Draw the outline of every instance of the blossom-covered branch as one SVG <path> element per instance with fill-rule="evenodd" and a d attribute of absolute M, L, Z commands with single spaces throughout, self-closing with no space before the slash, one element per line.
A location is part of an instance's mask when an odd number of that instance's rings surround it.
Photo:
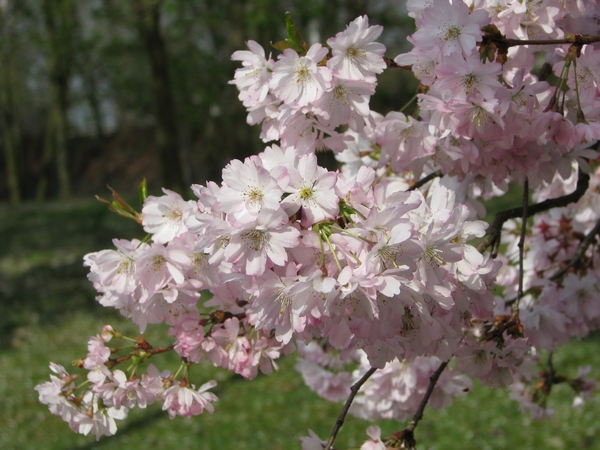
<path fill-rule="evenodd" d="M 51 381 L 37 386 L 41 401 L 79 433 L 110 436 L 131 407 L 160 402 L 171 417 L 213 412 L 212 380 L 195 389 L 193 367 L 204 360 L 249 379 L 278 369 L 277 358 L 296 350 L 301 354 L 296 365 L 307 385 L 326 400 L 346 402 L 327 443 L 313 433 L 302 439 L 304 448 L 330 448 L 348 413 L 371 420 L 413 418 L 401 437 L 410 445 L 426 404 L 440 409 L 471 390 L 473 377 L 489 387 L 508 386 L 524 408 L 538 418 L 548 414 L 534 380 L 540 355 L 600 327 L 600 269 L 593 263 L 600 255 L 593 244 L 599 231 L 600 176 L 594 144 L 600 139 L 600 52 L 591 39 L 574 35 L 572 18 L 591 36 L 600 35 L 595 2 L 544 0 L 546 8 L 528 9 L 518 0 L 504 2 L 500 11 L 488 1 L 471 7 L 461 0 L 410 1 L 406 4 L 417 29 L 410 37 L 411 51 L 386 60 L 384 45 L 377 41 L 384 29 L 362 15 L 330 39 L 308 46 L 288 15 L 285 23 L 289 38 L 274 45 L 282 52 L 274 58 L 255 40 L 231 56 L 242 64 L 232 77 L 251 124 L 260 126 L 265 148 L 260 154 L 231 162 L 223 169 L 222 182 L 191 186 L 196 198 L 188 201 L 166 188 L 161 196 L 147 196 L 140 214 L 113 195 L 112 209 L 141 223 L 147 239 L 113 240 L 114 247 L 84 256 L 100 304 L 117 310 L 142 330 L 165 322 L 172 348 L 180 357 L 180 366 L 173 373 L 148 364 L 143 348 L 126 357 L 114 356 L 101 337 L 91 338 L 83 365 L 87 382 L 81 385 L 59 365 L 51 364 Z M 370 99 L 377 89 L 377 76 L 392 64 L 412 71 L 420 83 L 414 115 L 406 115 L 403 109 L 382 115 L 371 109 Z M 510 182 L 524 183 L 523 206 L 499 212 L 488 229 L 482 202 L 506 194 Z M 547 41 L 572 43 L 571 48 L 547 47 L 547 67 L 555 77 L 536 76 L 537 44 Z M 582 367 L 577 377 L 569 380 L 579 402 L 594 389 Z M 342 167 L 332 171 L 319 165 L 316 152 L 332 151 Z M 370 426 L 363 450 L 385 448 L 379 429 Z M 115 366 L 126 361 L 133 366 L 126 373 Z M 511 219 L 521 218 L 521 230 Z"/>

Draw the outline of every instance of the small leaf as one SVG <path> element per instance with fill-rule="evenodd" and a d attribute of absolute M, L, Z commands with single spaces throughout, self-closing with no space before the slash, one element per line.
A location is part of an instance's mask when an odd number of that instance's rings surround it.
<path fill-rule="evenodd" d="M 290 11 L 285 13 L 286 21 L 286 30 L 288 38 L 290 41 L 296 44 L 300 47 L 303 41 L 298 30 L 297 29 L 291 17 Z"/>
<path fill-rule="evenodd" d="M 144 177 L 139 187 L 139 196 L 142 207 L 148 195 L 146 178 Z"/>
<path fill-rule="evenodd" d="M 271 42 L 271 46 L 276 49 L 283 52 L 284 51 L 289 48 L 293 49 L 295 51 L 300 55 L 302 55 L 306 53 L 306 49 L 300 47 L 296 44 L 288 39 L 285 39 L 285 40 L 274 43 Z"/>
<path fill-rule="evenodd" d="M 126 211 L 132 214 L 137 214 L 135 210 L 112 188 L 108 184 L 107 187 L 111 192 L 115 201 Z"/>

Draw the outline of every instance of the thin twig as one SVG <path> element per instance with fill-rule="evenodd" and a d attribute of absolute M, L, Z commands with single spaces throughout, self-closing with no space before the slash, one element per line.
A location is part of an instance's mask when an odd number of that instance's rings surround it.
<path fill-rule="evenodd" d="M 411 65 L 405 66 L 399 65 L 390 58 L 388 57 L 383 57 L 384 61 L 386 64 L 387 68 L 398 68 L 404 70 L 412 70 L 412 66 Z"/>
<path fill-rule="evenodd" d="M 580 243 L 574 255 L 566 265 L 547 279 L 555 281 L 562 277 L 571 268 L 577 265 L 584 256 L 589 246 L 593 244 L 596 236 L 600 234 L 600 217 L 595 226 L 585 237 Z M 505 301 L 505 306 L 513 305 L 519 298 L 518 296 Z"/>
<path fill-rule="evenodd" d="M 512 306 L 513 312 L 517 313 L 520 301 L 523 296 L 523 286 L 524 270 L 523 266 L 524 256 L 525 239 L 527 226 L 528 213 L 529 185 L 528 177 L 526 177 L 524 182 L 523 193 L 523 203 L 522 207 L 523 211 L 521 229 L 520 238 L 518 243 L 519 253 L 519 274 L 517 298 L 516 302 Z"/>
<path fill-rule="evenodd" d="M 498 254 L 501 238 L 502 227 L 507 220 L 523 216 L 523 207 L 517 207 L 497 213 L 493 222 L 476 249 L 482 254 L 487 248 L 491 246 L 491 255 L 494 259 Z M 574 192 L 563 196 L 547 200 L 528 206 L 528 216 L 530 217 L 538 213 L 549 210 L 554 208 L 563 207 L 576 202 L 584 195 L 589 186 L 589 175 L 580 170 L 579 171 L 577 186 Z"/>
<path fill-rule="evenodd" d="M 446 366 L 448 365 L 449 361 L 446 361 L 441 363 L 434 373 L 430 376 L 430 382 L 423 398 L 418 408 L 409 424 L 402 430 L 393 434 L 390 439 L 389 442 L 394 449 L 400 443 L 402 443 L 402 448 L 414 449 L 416 445 L 416 441 L 414 437 L 414 431 L 422 418 L 424 413 L 424 410 L 432 394 L 433 390 Z"/>
<path fill-rule="evenodd" d="M 445 369 L 449 362 L 450 361 L 443 361 L 440 365 L 432 375 L 431 375 L 429 384 L 425 394 L 420 404 L 418 409 L 413 416 L 411 421 L 405 430 L 408 430 L 413 433 L 420 420 L 423 418 L 424 410 L 432 394 L 434 388 L 442 373 Z"/>
<path fill-rule="evenodd" d="M 558 279 L 564 275 L 569 269 L 579 263 L 579 262 L 583 257 L 589 246 L 595 241 L 596 235 L 600 234 L 600 217 L 595 226 L 585 237 L 581 242 L 578 247 L 574 255 L 567 265 L 558 271 L 550 277 L 550 280 L 554 281 Z"/>
<path fill-rule="evenodd" d="M 436 171 L 431 173 L 426 176 L 420 180 L 418 181 L 406 190 L 407 192 L 410 191 L 416 190 L 435 178 L 444 176 L 443 175 L 440 169 Z"/>
<path fill-rule="evenodd" d="M 326 450 L 330 450 L 334 442 L 338 432 L 342 426 L 344 422 L 346 416 L 355 397 L 362 386 L 370 377 L 377 369 L 372 367 L 351 387 L 351 392 L 336 422 L 329 438 L 324 448 Z"/>
<path fill-rule="evenodd" d="M 500 46 L 509 47 L 523 45 L 560 45 L 564 44 L 585 45 L 597 42 L 600 42 L 600 36 L 589 36 L 575 35 L 573 39 L 556 39 L 534 40 L 527 40 L 511 39 L 503 37 L 502 38 L 498 38 L 491 36 L 485 36 Z"/>

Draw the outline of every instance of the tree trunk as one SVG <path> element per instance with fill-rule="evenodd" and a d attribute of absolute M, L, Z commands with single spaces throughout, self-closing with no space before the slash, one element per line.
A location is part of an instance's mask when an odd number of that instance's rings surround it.
<path fill-rule="evenodd" d="M 5 158 L 7 186 L 9 191 L 10 201 L 13 204 L 19 204 L 21 197 L 19 174 L 18 153 L 17 144 L 18 140 L 15 133 L 14 104 L 12 96 L 12 90 L 13 50 L 10 46 L 11 42 L 8 37 L 11 33 L 6 29 L 7 25 L 5 18 L 5 10 L 0 8 L 0 27 L 1 31 L 0 54 L 0 64 L 2 68 L 0 72 L 0 121 L 2 129 L 2 141 Z"/>
<path fill-rule="evenodd" d="M 50 75 L 51 81 L 49 113 L 54 115 L 55 149 L 54 154 L 59 185 L 59 198 L 65 199 L 71 196 L 71 183 L 68 162 L 67 138 L 68 134 L 68 86 L 72 61 L 71 46 L 72 31 L 75 20 L 74 5 L 73 0 L 45 0 L 43 6 L 45 23 L 50 45 Z"/>
<path fill-rule="evenodd" d="M 156 121 L 155 132 L 156 146 L 159 154 L 162 176 L 165 187 L 181 193 L 186 191 L 180 157 L 178 133 L 175 117 L 175 103 L 170 84 L 167 53 L 165 45 L 160 29 L 160 19 L 159 2 L 152 0 L 137 0 L 135 5 L 140 33 L 146 47 L 152 72 L 152 90 L 156 111 Z"/>
<path fill-rule="evenodd" d="M 35 200 L 38 202 L 42 202 L 46 199 L 48 186 L 51 175 L 51 168 L 54 155 L 55 141 L 55 126 L 54 119 L 56 115 L 54 110 L 50 109 L 48 113 L 44 138 L 44 143 L 40 173 L 40 178 L 38 182 Z"/>

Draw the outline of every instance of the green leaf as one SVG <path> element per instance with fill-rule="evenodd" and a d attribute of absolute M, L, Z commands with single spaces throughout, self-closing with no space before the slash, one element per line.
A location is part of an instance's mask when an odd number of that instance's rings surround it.
<path fill-rule="evenodd" d="M 273 43 L 272 41 L 270 45 L 277 50 L 281 51 L 282 52 L 289 48 L 291 48 L 298 52 L 298 49 L 296 45 L 287 39 Z"/>
<path fill-rule="evenodd" d="M 147 188 L 147 182 L 145 177 L 144 177 L 139 187 L 139 196 L 142 207 L 148 195 Z"/>

